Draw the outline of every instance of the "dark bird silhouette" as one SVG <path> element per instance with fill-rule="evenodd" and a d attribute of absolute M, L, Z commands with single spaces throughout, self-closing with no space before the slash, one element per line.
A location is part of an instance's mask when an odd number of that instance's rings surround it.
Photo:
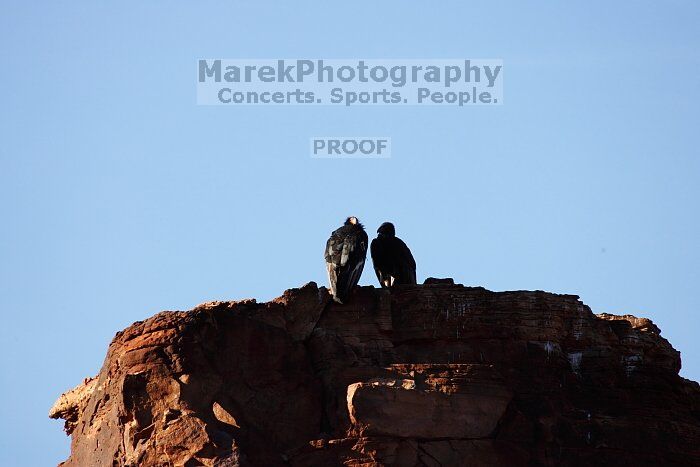
<path fill-rule="evenodd" d="M 367 252 L 368 238 L 363 226 L 356 217 L 348 217 L 344 225 L 333 232 L 327 242 L 325 252 L 325 258 L 331 291 L 335 301 L 339 303 L 344 303 L 353 289 L 358 283 L 363 270 Z"/>
<path fill-rule="evenodd" d="M 416 285 L 416 264 L 410 250 L 404 242 L 399 238 L 395 236 L 395 229 L 392 223 L 386 222 L 381 225 L 377 231 L 379 235 L 371 242 L 371 255 L 375 271 L 378 279 L 382 287 L 387 288 L 396 285 L 401 285 L 405 284 L 412 285 Z"/>

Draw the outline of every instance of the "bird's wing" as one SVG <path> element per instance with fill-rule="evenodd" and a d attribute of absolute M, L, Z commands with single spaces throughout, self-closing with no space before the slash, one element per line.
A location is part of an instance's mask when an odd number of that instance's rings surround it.
<path fill-rule="evenodd" d="M 342 230 L 338 229 L 332 233 L 326 244 L 324 255 L 330 288 L 333 296 L 337 297 L 341 258 L 345 239 L 342 234 Z"/>
<path fill-rule="evenodd" d="M 340 266 L 342 250 L 343 250 L 345 237 L 337 230 L 331 233 L 331 235 L 326 244 L 326 248 L 324 254 L 325 261 L 336 266 Z"/>
<path fill-rule="evenodd" d="M 416 262 L 408 246 L 399 238 L 395 238 L 395 252 L 397 256 L 397 271 L 400 275 L 400 283 L 407 284 L 417 284 L 416 275 Z"/>
<path fill-rule="evenodd" d="M 371 256 L 374 270 L 380 284 L 382 283 L 382 275 L 378 266 L 380 260 L 379 258 L 381 254 L 380 249 L 381 251 L 381 245 L 379 240 L 375 238 L 372 241 L 370 247 Z"/>
<path fill-rule="evenodd" d="M 344 238 L 340 260 L 340 271 L 338 275 L 337 285 L 338 293 L 341 299 L 345 298 L 359 281 L 363 270 L 366 257 L 368 238 L 366 233 L 362 230 L 348 235 Z"/>
<path fill-rule="evenodd" d="M 337 270 L 332 263 L 326 262 L 326 266 L 331 295 L 336 296 L 337 294 L 337 278 L 338 280 Z"/>
<path fill-rule="evenodd" d="M 411 268 L 415 270 L 416 266 L 415 260 L 409 248 L 400 238 L 396 238 L 399 252 L 401 258 L 403 263 L 410 266 Z"/>

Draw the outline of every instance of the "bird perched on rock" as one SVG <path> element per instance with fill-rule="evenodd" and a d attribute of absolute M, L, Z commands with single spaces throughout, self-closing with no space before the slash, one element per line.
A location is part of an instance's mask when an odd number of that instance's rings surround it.
<path fill-rule="evenodd" d="M 376 274 L 381 285 L 386 288 L 396 285 L 401 285 L 405 284 L 414 285 L 417 283 L 416 278 L 416 264 L 410 250 L 404 242 L 399 238 L 395 236 L 395 229 L 393 224 L 389 222 L 385 222 L 377 229 L 378 235 L 371 243 L 371 256 Z"/>
<path fill-rule="evenodd" d="M 343 226 L 332 232 L 326 244 L 325 257 L 331 291 L 335 301 L 339 303 L 344 303 L 353 289 L 357 284 L 362 273 L 366 257 L 368 238 L 363 226 L 356 217 L 348 217 Z"/>

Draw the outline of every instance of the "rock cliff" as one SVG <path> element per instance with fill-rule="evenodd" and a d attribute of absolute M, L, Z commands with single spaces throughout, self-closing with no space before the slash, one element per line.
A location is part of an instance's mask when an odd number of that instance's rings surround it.
<path fill-rule="evenodd" d="M 679 377 L 680 356 L 650 320 L 631 316 L 596 315 L 575 296 L 534 291 L 496 292 L 430 279 L 424 285 L 403 287 L 390 292 L 370 287 L 357 288 L 349 304 L 339 305 L 330 300 L 327 290 L 310 283 L 265 304 L 252 300 L 206 303 L 186 312 L 162 312 L 116 334 L 100 373 L 59 397 L 49 416 L 64 419 L 66 431 L 72 436 L 71 456 L 63 466 L 359 466 L 700 465 L 700 389 L 697 383 Z"/>

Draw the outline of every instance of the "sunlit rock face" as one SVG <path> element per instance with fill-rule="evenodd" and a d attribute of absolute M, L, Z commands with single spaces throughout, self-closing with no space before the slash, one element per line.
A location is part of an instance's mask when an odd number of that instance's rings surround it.
<path fill-rule="evenodd" d="M 400 287 L 389 292 L 371 287 L 358 287 L 346 305 L 333 303 L 325 289 L 312 284 L 286 291 L 279 299 L 259 304 L 253 300 L 205 303 L 188 312 L 163 312 L 118 333 L 109 348 L 102 371 L 59 398 L 49 414 L 54 418 L 63 418 L 72 437 L 71 455 L 64 466 L 278 466 L 625 465 L 700 465 L 700 389 L 697 383 L 679 377 L 680 357 L 650 320 L 630 316 L 596 315 L 575 296 L 526 291 L 498 292 L 452 284 L 452 280 L 428 280 L 424 285 Z"/>

